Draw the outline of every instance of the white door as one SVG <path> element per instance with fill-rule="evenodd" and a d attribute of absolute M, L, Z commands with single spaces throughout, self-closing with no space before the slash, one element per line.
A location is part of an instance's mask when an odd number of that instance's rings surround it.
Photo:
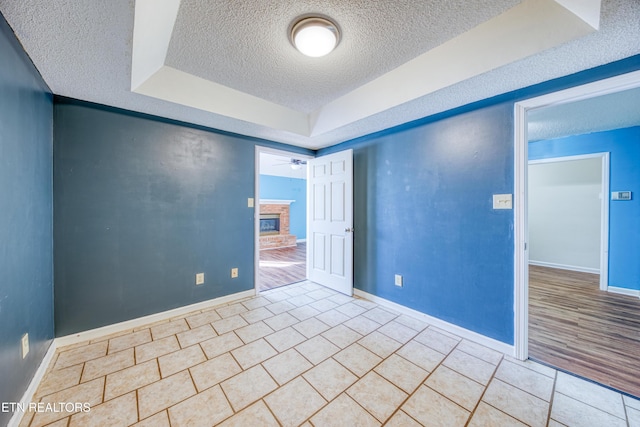
<path fill-rule="evenodd" d="M 351 296 L 353 291 L 353 150 L 346 150 L 341 152 L 309 160 L 307 166 L 308 229 L 307 236 L 307 276 L 309 280 Z"/>

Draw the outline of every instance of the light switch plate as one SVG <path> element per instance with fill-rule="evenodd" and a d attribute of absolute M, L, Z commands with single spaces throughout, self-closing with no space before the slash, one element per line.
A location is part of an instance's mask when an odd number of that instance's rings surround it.
<path fill-rule="evenodd" d="M 248 206 L 249 208 L 253 208 L 254 206 L 254 198 L 248 198 Z"/>
<path fill-rule="evenodd" d="M 29 351 L 29 338 L 28 333 L 25 333 L 22 337 L 21 341 L 22 349 L 22 357 L 23 359 L 28 355 Z"/>
<path fill-rule="evenodd" d="M 493 197 L 493 209 L 512 209 L 512 194 L 494 194 Z"/>
<path fill-rule="evenodd" d="M 398 274 L 396 274 L 395 277 L 395 283 L 394 281 L 395 286 L 402 287 L 403 285 L 403 276 Z"/>
<path fill-rule="evenodd" d="M 197 273 L 196 276 L 196 285 L 200 285 L 204 284 L 204 273 Z"/>

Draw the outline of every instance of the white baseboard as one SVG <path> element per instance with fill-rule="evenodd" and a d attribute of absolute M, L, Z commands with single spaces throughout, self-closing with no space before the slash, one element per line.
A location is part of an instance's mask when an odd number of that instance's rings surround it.
<path fill-rule="evenodd" d="M 640 297 L 640 290 L 636 290 L 632 289 L 618 287 L 608 286 L 607 289 L 608 292 L 632 296 L 636 297 Z"/>
<path fill-rule="evenodd" d="M 532 265 L 559 269 L 572 271 L 589 273 L 596 274 L 600 274 L 600 268 L 593 268 L 567 265 L 554 263 L 545 262 L 541 261 L 529 260 L 529 264 Z"/>
<path fill-rule="evenodd" d="M 33 397 L 43 378 L 54 356 L 57 347 L 55 339 L 53 339 L 48 349 L 33 377 L 27 389 L 19 402 L 21 407 L 28 407 L 28 404 L 32 401 Z M 7 427 L 18 427 L 25 413 L 17 409 L 7 424 Z"/>
<path fill-rule="evenodd" d="M 255 289 L 249 290 L 224 296 L 201 302 L 154 314 L 85 331 L 61 337 L 55 339 L 58 348 L 81 342 L 98 338 L 115 333 L 135 328 L 159 321 L 175 317 L 195 311 L 200 310 L 250 297 L 256 295 Z"/>
<path fill-rule="evenodd" d="M 387 307 L 400 313 L 416 318 L 450 333 L 469 340 L 507 355 L 512 356 L 516 353 L 513 345 L 507 344 L 489 337 L 450 323 L 437 318 L 388 300 L 354 288 L 354 294 L 360 297 L 376 303 L 383 307 Z"/>

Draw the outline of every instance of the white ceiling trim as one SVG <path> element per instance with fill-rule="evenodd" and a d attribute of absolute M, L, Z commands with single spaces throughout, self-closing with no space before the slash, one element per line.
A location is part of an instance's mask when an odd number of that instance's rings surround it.
<path fill-rule="evenodd" d="M 131 82 L 132 92 L 306 137 L 313 137 L 324 134 L 495 69 L 502 66 L 596 31 L 599 24 L 600 0 L 527 0 L 498 16 L 408 62 L 380 77 L 327 104 L 311 114 L 306 114 L 164 65 L 174 25 L 177 17 L 180 0 L 137 0 L 135 6 Z"/>

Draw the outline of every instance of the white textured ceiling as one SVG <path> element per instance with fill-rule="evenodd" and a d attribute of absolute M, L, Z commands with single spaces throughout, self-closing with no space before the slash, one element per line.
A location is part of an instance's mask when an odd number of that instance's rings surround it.
<path fill-rule="evenodd" d="M 311 148 L 327 146 L 488 97 L 640 53 L 640 3 L 636 0 L 602 0 L 599 23 L 592 11 L 600 6 L 599 0 L 511 0 L 479 1 L 458 0 L 400 1 L 299 1 L 137 0 L 96 1 L 92 0 L 0 0 L 0 9 L 54 93 L 75 98 Z M 322 59 L 305 58 L 295 51 L 287 39 L 287 29 L 296 15 L 317 12 L 333 17 L 342 29 L 343 39 L 335 52 Z M 132 67 L 132 62 L 145 56 L 143 68 Z M 134 46 L 144 48 L 134 55 Z"/>

